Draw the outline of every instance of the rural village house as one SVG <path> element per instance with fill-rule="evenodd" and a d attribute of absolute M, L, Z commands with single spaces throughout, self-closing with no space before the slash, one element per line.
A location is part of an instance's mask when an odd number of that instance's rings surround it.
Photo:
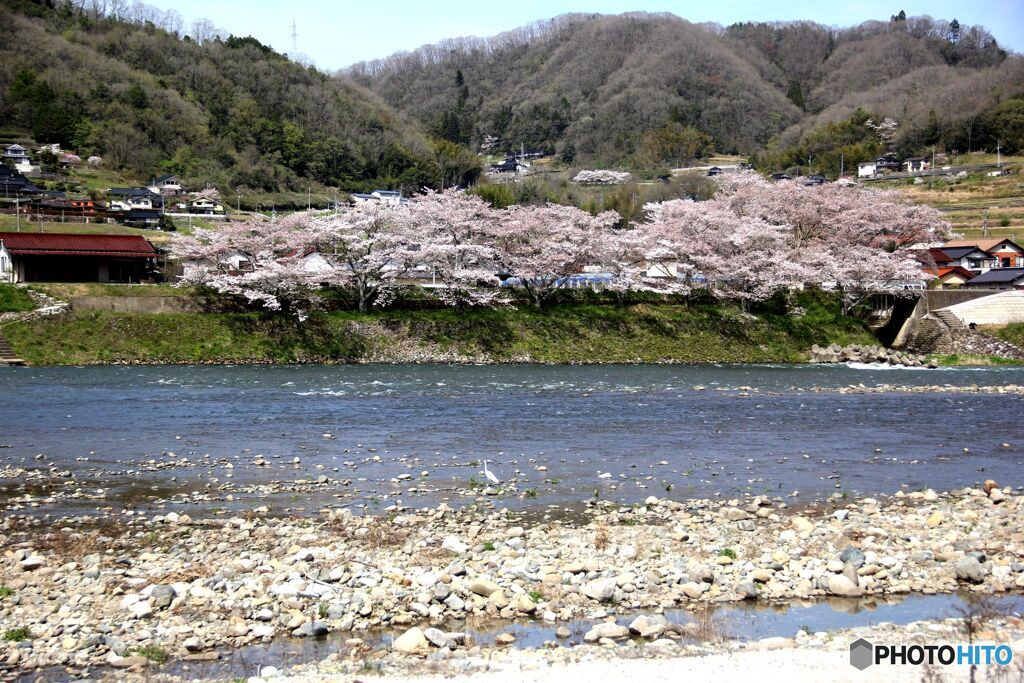
<path fill-rule="evenodd" d="M 148 241 L 139 236 L 42 233 L 0 232 L 0 282 L 139 282 L 149 280 L 158 253 Z"/>

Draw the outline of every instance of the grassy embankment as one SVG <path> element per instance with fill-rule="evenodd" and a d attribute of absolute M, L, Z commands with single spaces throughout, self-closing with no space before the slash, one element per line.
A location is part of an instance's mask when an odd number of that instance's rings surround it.
<path fill-rule="evenodd" d="M 798 303 L 808 311 L 802 317 L 788 316 L 781 305 L 761 307 L 748 314 L 728 305 L 563 305 L 541 312 L 528 309 L 458 312 L 451 310 L 392 311 L 364 314 L 349 312 L 318 313 L 302 324 L 286 316 L 261 313 L 202 313 L 165 315 L 82 312 L 36 321 L 9 323 L 2 329 L 17 354 L 34 364 L 245 362 L 395 362 L 436 361 L 585 363 L 590 362 L 794 362 L 802 360 L 812 343 L 874 343 L 872 332 L 859 320 L 838 316 L 837 304 L 825 297 L 804 295 Z"/>
<path fill-rule="evenodd" d="M 4 284 L 0 284 L 0 313 L 29 311 L 35 308 L 34 302 L 25 290 L 11 285 Z"/>

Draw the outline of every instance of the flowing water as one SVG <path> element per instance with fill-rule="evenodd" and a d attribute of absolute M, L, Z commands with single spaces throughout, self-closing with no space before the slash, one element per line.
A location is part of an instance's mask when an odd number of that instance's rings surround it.
<path fill-rule="evenodd" d="M 926 488 L 949 489 L 991 479 L 1012 487 L 1024 484 L 1024 396 L 935 392 L 837 393 L 834 389 L 854 385 L 903 387 L 925 385 L 978 386 L 1024 385 L 1024 368 L 998 367 L 923 370 L 836 366 L 374 366 L 205 366 L 0 368 L 0 463 L 8 475 L 0 480 L 0 506 L 42 514 L 84 514 L 144 504 L 197 516 L 267 505 L 271 511 L 312 514 L 325 505 L 350 505 L 376 511 L 395 506 L 468 505 L 478 498 L 485 483 L 482 462 L 503 482 L 488 499 L 505 508 L 543 510 L 550 506 L 570 506 L 595 497 L 631 503 L 652 495 L 675 498 L 769 494 L 810 502 L 836 493 L 865 496 Z"/>

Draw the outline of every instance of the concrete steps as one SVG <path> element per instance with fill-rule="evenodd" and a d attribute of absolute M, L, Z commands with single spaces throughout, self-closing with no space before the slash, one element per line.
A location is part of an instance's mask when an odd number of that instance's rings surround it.
<path fill-rule="evenodd" d="M 24 365 L 25 361 L 17 357 L 14 353 L 5 337 L 0 332 L 0 365 Z"/>
<path fill-rule="evenodd" d="M 956 332 L 966 329 L 966 326 L 962 320 L 953 312 L 948 309 L 942 309 L 933 312 L 933 315 L 944 323 L 951 332 Z"/>

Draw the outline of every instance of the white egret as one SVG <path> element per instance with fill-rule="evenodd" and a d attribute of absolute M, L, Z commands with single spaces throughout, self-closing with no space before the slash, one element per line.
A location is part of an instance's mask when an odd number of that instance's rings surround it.
<path fill-rule="evenodd" d="M 494 484 L 500 484 L 500 479 L 488 469 L 487 465 L 488 461 L 484 459 L 483 464 L 483 468 L 484 474 L 487 479 Z"/>

